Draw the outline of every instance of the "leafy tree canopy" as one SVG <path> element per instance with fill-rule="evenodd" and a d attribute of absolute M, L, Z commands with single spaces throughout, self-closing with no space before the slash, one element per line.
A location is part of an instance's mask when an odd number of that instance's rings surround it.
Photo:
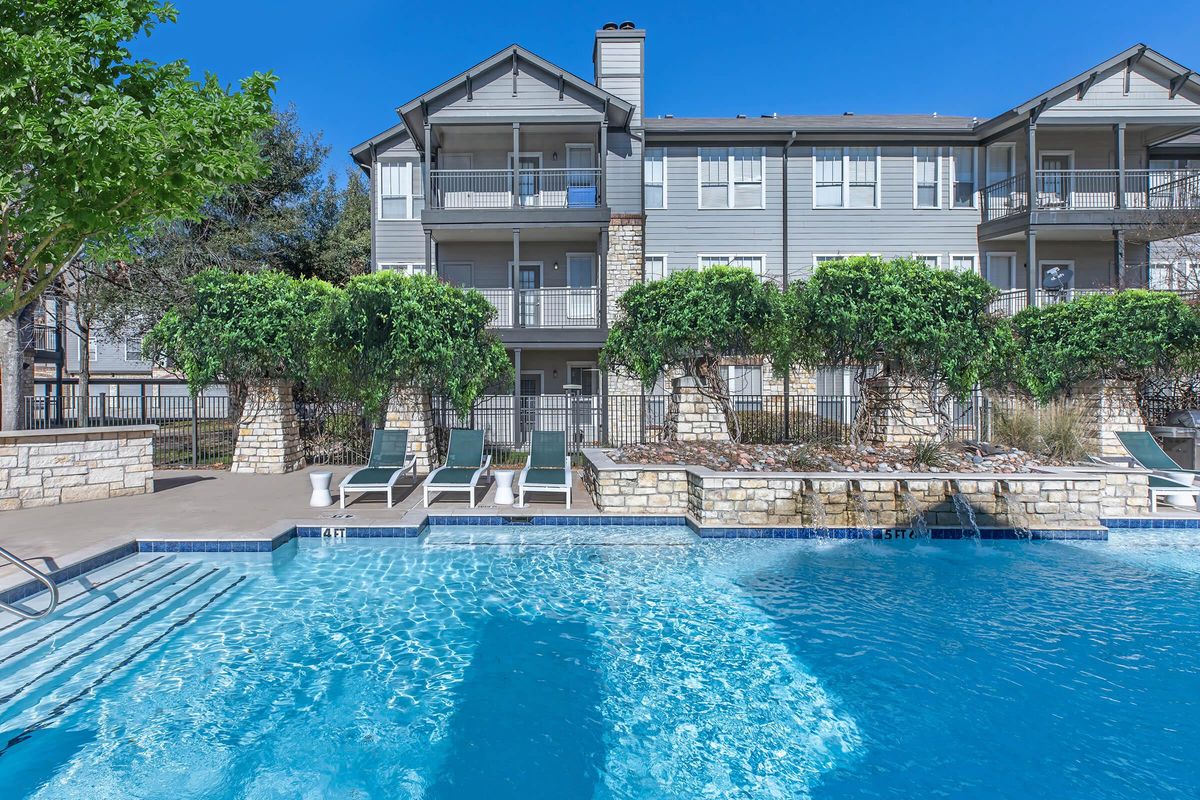
<path fill-rule="evenodd" d="M 392 388 L 403 385 L 446 395 L 459 410 L 465 412 L 488 385 L 507 379 L 512 370 L 502 343 L 486 329 L 496 311 L 479 292 L 466 291 L 424 275 L 407 276 L 385 271 L 353 278 L 339 294 L 329 316 L 327 330 L 321 337 L 324 347 L 318 360 L 322 381 L 343 393 L 361 398 L 369 408 L 381 408 Z"/>
<path fill-rule="evenodd" d="M 323 281 L 296 279 L 278 272 L 234 273 L 211 269 L 189 279 L 192 294 L 187 304 L 167 312 L 146 337 L 145 349 L 159 359 L 167 359 L 186 376 L 193 393 L 219 380 L 233 384 L 304 380 L 311 372 L 310 365 L 335 301 L 335 289 Z"/>
<path fill-rule="evenodd" d="M 34 2 L 0 3 L 0 241 L 6 245 L 0 279 L 0 316 L 11 316 L 37 297 L 86 246 L 98 262 L 129 258 L 129 240 L 163 219 L 195 218 L 202 203 L 230 184 L 251 180 L 262 168 L 256 134 L 269 126 L 273 75 L 256 73 L 242 80 L 239 92 L 225 88 L 214 74 L 195 82 L 183 60 L 163 64 L 133 58 L 126 44 L 164 22 L 175 22 L 177 11 L 162 0 L 42 0 Z"/>
<path fill-rule="evenodd" d="M 797 364 L 805 367 L 882 365 L 890 372 L 944 385 L 961 396 L 989 373 L 1004 342 L 1005 330 L 1000 320 L 986 312 L 997 291 L 976 274 L 934 268 L 920 261 L 902 258 L 886 261 L 872 257 L 856 257 L 821 264 L 809 280 L 794 285 L 786 295 L 772 350 L 777 367 Z"/>
<path fill-rule="evenodd" d="M 720 383 L 716 369 L 720 357 L 763 353 L 779 294 L 748 269 L 714 265 L 701 271 L 690 270 L 676 271 L 663 280 L 635 284 L 618 299 L 620 318 L 612 327 L 601 353 L 602 366 L 636 376 L 647 387 L 651 387 L 665 369 L 679 369 L 715 389 Z"/>
<path fill-rule="evenodd" d="M 1200 348 L 1200 317 L 1175 294 L 1141 290 L 1131 290 L 1108 294 L 1086 295 L 1072 301 L 1043 307 L 1028 307 L 1013 319 L 1022 384 L 1038 399 L 1045 401 L 1085 381 L 1100 378 L 1135 380 L 1191 362 Z"/>

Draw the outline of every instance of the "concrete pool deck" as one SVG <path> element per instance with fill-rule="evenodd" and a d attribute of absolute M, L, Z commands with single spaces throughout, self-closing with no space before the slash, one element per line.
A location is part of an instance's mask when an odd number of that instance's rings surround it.
<path fill-rule="evenodd" d="M 12 511 L 0 512 L 0 545 L 42 570 L 55 571 L 139 539 L 172 540 L 260 540 L 277 534 L 280 525 L 337 526 L 347 525 L 418 526 L 428 514 L 588 515 L 597 513 L 576 472 L 571 511 L 566 510 L 562 494 L 532 494 L 525 509 L 494 503 L 495 485 L 486 479 L 482 480 L 475 509 L 470 509 L 464 493 L 448 493 L 432 499 L 429 509 L 423 508 L 419 479 L 415 489 L 406 479 L 394 491 L 395 505 L 389 510 L 382 492 L 354 497 L 343 511 L 337 505 L 336 486 L 353 468 L 316 466 L 284 475 L 246 475 L 217 470 L 160 470 L 155 473 L 155 491 L 150 494 Z M 308 472 L 333 471 L 334 506 L 314 509 L 308 505 L 311 489 Z M 0 592 L 29 579 L 7 562 L 0 565 Z"/>

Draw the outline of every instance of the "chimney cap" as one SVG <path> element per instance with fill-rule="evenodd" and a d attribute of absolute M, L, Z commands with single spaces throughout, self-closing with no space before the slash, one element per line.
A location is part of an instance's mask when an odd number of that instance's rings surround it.
<path fill-rule="evenodd" d="M 636 27 L 635 22 L 627 20 L 620 23 L 619 28 L 621 30 L 634 30 Z"/>
<path fill-rule="evenodd" d="M 746 119 L 748 115 L 739 113 L 736 116 L 737 119 Z"/>
<path fill-rule="evenodd" d="M 602 25 L 602 30 L 618 30 L 618 25 L 614 22 L 607 22 Z"/>
<path fill-rule="evenodd" d="M 850 111 L 845 111 L 844 113 L 843 111 L 843 116 L 854 116 L 854 112 Z"/>

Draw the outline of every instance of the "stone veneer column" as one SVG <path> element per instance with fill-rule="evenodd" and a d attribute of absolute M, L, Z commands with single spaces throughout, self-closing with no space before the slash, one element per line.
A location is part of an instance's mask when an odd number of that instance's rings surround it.
<path fill-rule="evenodd" d="M 679 441 L 707 441 L 727 443 L 731 440 L 724 412 L 715 401 L 701 393 L 694 378 L 684 376 L 673 381 L 668 416 L 673 420 L 674 438 Z"/>
<path fill-rule="evenodd" d="M 415 456 L 417 472 L 429 473 L 437 464 L 436 443 L 434 437 L 434 423 L 429 393 L 420 390 L 397 388 L 389 399 L 384 428 L 389 429 L 405 429 L 409 431 L 408 440 L 408 449 Z"/>
<path fill-rule="evenodd" d="M 1119 432 L 1145 430 L 1137 399 L 1137 387 L 1133 381 L 1113 379 L 1097 379 L 1080 385 L 1074 390 L 1071 405 L 1081 411 L 1084 430 L 1081 438 L 1091 455 L 1123 457 L 1129 455 L 1115 434 Z"/>
<path fill-rule="evenodd" d="M 867 381 L 864 387 L 860 421 L 865 442 L 876 446 L 908 447 L 918 442 L 937 439 L 941 434 L 938 415 L 929 408 L 928 387 L 914 385 L 907 380 L 893 375 L 883 374 Z"/>
<path fill-rule="evenodd" d="M 236 473 L 279 474 L 294 471 L 304 466 L 298 423 L 291 383 L 280 383 L 249 385 L 239 424 L 232 469 Z"/>
<path fill-rule="evenodd" d="M 626 290 L 644 280 L 644 216 L 640 214 L 614 214 L 610 218 L 607 250 L 605 262 L 607 323 L 611 327 L 620 316 L 617 301 Z M 606 376 L 606 392 L 610 399 L 608 410 L 609 444 L 616 445 L 638 443 L 644 421 L 643 387 L 637 379 L 610 371 Z"/>

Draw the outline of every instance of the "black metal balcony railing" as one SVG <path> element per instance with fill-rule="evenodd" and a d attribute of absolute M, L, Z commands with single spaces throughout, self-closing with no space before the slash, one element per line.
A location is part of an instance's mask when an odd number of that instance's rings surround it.
<path fill-rule="evenodd" d="M 1034 295 L 1034 305 L 1038 308 L 1071 301 L 1086 295 L 1103 294 L 1112 294 L 1120 290 L 1113 288 L 1093 288 L 1077 289 L 1072 288 L 1055 291 L 1047 290 L 1037 290 Z M 1007 317 L 1014 316 L 1029 305 L 1027 290 L 1023 289 L 1003 290 L 989 307 L 988 312 Z M 1187 302 L 1200 302 L 1200 289 L 1159 289 L 1158 291 L 1167 291 L 1178 295 Z"/>
<path fill-rule="evenodd" d="M 1157 211 L 1200 210 L 1200 169 L 1126 170 L 1123 191 L 1119 191 L 1121 182 L 1119 170 L 1104 169 L 1100 170 L 1037 170 L 1035 174 L 1036 188 L 1036 211 L 1108 210 L 1123 209 Z M 1021 174 L 989 185 L 983 189 L 983 218 L 985 222 L 1029 212 L 1028 176 Z"/>
<path fill-rule="evenodd" d="M 551 288 L 515 290 L 510 288 L 476 289 L 497 309 L 497 317 L 491 326 L 495 328 L 596 328 L 600 321 L 599 309 L 600 297 L 598 288 L 557 287 Z M 514 305 L 517 311 L 514 319 Z"/>
<path fill-rule="evenodd" d="M 517 208 L 594 208 L 600 205 L 600 169 L 522 169 L 515 172 L 510 169 L 462 170 L 432 170 L 430 174 L 429 208 L 441 210 Z"/>

